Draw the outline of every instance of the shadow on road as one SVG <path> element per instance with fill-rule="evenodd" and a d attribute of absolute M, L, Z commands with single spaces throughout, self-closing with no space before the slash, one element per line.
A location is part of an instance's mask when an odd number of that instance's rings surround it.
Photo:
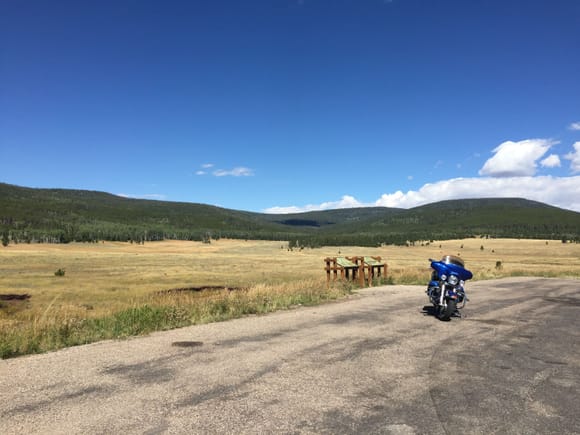
<path fill-rule="evenodd" d="M 460 313 L 456 311 L 456 313 L 451 316 L 451 318 L 445 320 L 441 319 L 438 319 L 436 309 L 433 305 L 423 306 L 422 312 L 424 316 L 431 316 L 436 318 L 441 321 L 447 322 L 454 318 L 461 319 L 462 317 Z"/>
<path fill-rule="evenodd" d="M 423 306 L 422 313 L 426 316 L 431 316 L 436 317 L 436 311 L 434 306 L 433 305 Z"/>

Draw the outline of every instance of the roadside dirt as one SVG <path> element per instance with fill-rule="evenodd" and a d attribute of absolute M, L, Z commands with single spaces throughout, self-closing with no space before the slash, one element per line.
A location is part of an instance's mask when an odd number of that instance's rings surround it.
<path fill-rule="evenodd" d="M 187 287 L 167 289 L 156 292 L 158 294 L 173 294 L 177 293 L 198 292 L 207 292 L 224 290 L 233 291 L 239 291 L 245 289 L 241 287 L 229 287 L 209 285 L 210 286 L 205 286 Z"/>
<path fill-rule="evenodd" d="M 47 354 L 0 361 L 0 417 L 2 434 L 37 433 L 151 433 L 370 433 L 399 434 L 580 433 L 578 386 L 580 382 L 580 282 L 573 280 L 516 278 L 470 283 L 468 290 L 471 301 L 463 318 L 442 323 L 429 314 L 423 286 L 390 286 L 367 289 L 343 302 L 152 334 L 147 337 L 86 345 Z"/>
<path fill-rule="evenodd" d="M 0 294 L 0 301 L 4 301 L 21 300 L 26 300 L 32 297 L 28 294 Z"/>

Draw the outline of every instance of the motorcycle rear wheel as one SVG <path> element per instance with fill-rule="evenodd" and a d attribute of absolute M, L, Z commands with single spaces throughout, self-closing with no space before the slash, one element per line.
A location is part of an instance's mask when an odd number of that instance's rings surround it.
<path fill-rule="evenodd" d="M 456 312 L 457 308 L 456 301 L 451 299 L 446 301 L 446 305 L 438 307 L 437 317 L 442 321 L 446 321 L 450 320 L 451 316 Z"/>

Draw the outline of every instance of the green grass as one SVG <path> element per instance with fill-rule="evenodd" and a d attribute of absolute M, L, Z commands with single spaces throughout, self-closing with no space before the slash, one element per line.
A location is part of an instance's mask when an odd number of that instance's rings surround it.
<path fill-rule="evenodd" d="M 0 330 L 0 358 L 8 358 L 22 355 L 45 352 L 78 345 L 109 339 L 123 338 L 148 334 L 155 331 L 167 330 L 191 325 L 221 321 L 252 315 L 263 314 L 302 305 L 314 305 L 344 297 L 352 292 L 350 286 L 338 286 L 331 288 L 313 287 L 311 282 L 273 288 L 262 284 L 246 290 L 231 291 L 227 290 L 209 291 L 204 295 L 183 294 L 154 296 L 144 303 L 107 316 L 95 318 L 61 317 L 42 317 L 30 323 Z"/>

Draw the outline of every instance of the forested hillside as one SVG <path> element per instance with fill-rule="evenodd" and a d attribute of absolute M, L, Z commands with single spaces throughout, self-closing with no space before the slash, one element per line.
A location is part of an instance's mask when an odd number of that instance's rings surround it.
<path fill-rule="evenodd" d="M 580 213 L 561 209 L 525 199 L 477 199 L 442 201 L 407 210 L 377 207 L 333 210 L 281 215 L 274 215 L 232 210 L 201 204 L 131 199 L 100 192 L 59 189 L 33 189 L 0 183 L 0 229 L 3 244 L 32 242 L 65 243 L 73 241 L 92 242 L 104 240 L 141 242 L 168 239 L 209 241 L 220 238 L 287 240 L 293 246 L 354 245 L 374 246 L 382 244 L 402 244 L 413 241 L 473 237 L 502 237 L 556 239 L 580 241 Z"/>

